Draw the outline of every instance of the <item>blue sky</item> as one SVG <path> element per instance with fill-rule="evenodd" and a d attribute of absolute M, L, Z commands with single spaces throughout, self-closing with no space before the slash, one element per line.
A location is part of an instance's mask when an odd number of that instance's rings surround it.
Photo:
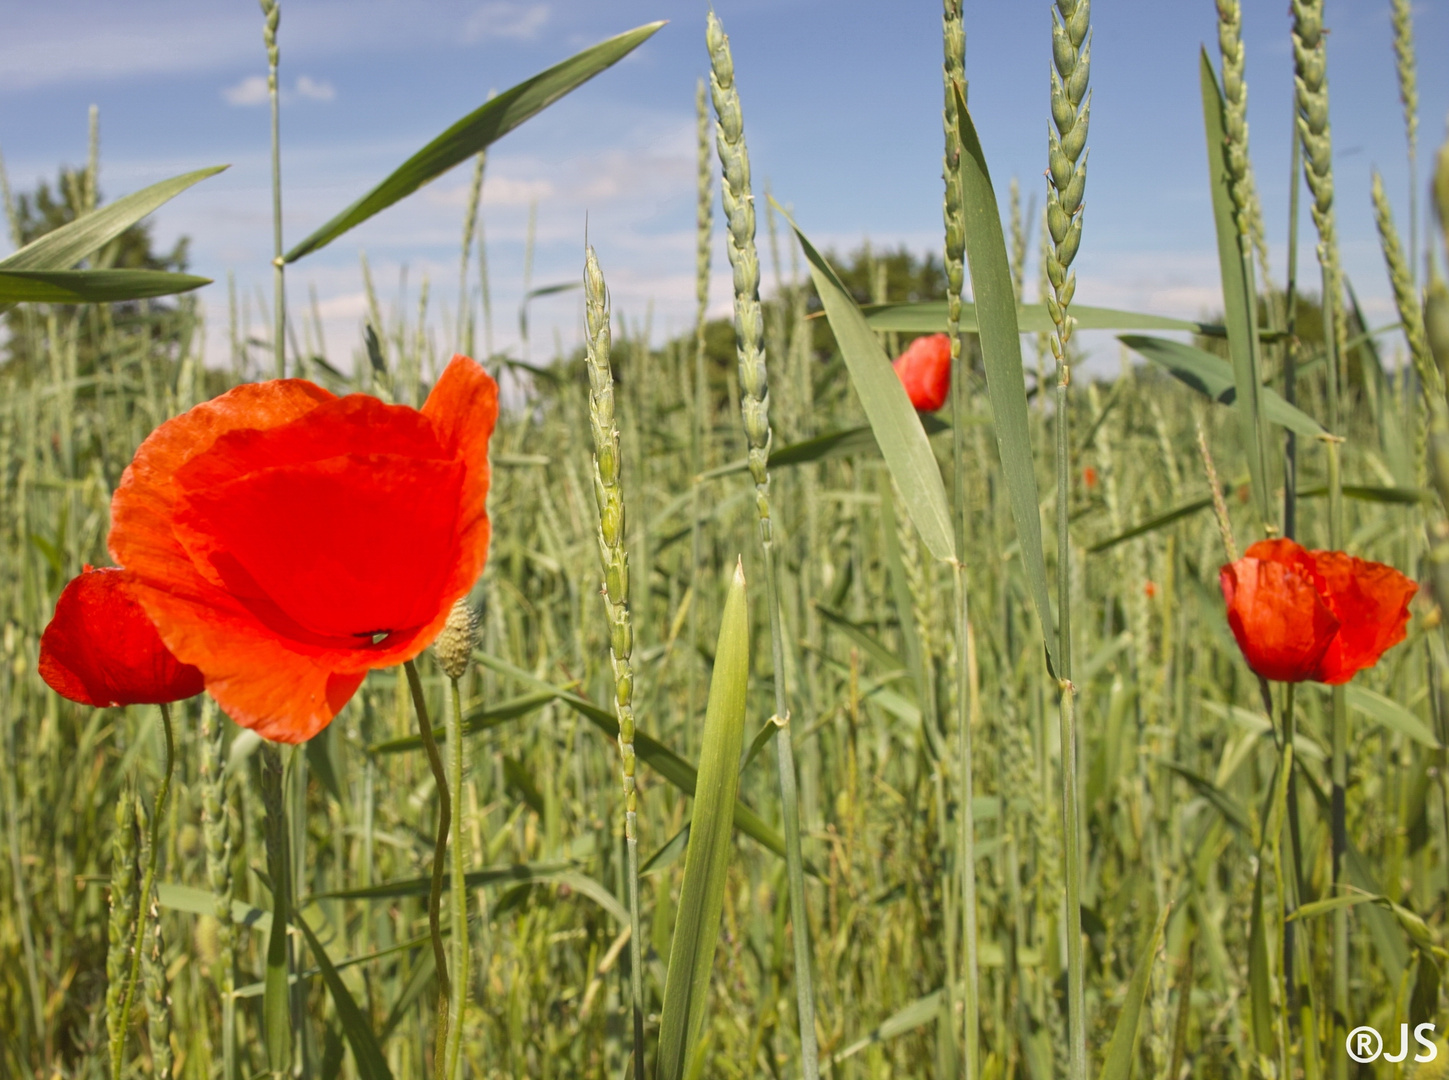
<path fill-rule="evenodd" d="M 693 308 L 694 84 L 705 71 L 704 4 L 677 0 L 282 0 L 281 44 L 286 243 L 293 244 L 373 185 L 411 153 L 488 96 L 607 36 L 660 17 L 671 23 L 634 54 L 498 143 L 490 157 L 484 205 L 497 347 L 515 350 L 529 204 L 538 204 L 534 286 L 579 278 L 585 222 L 611 285 L 616 313 L 640 325 L 651 311 L 656 338 L 689 325 Z M 192 237 L 192 270 L 223 281 L 232 270 L 244 296 L 270 291 L 269 115 L 257 86 L 266 64 L 255 0 L 50 0 L 11 12 L 0 48 L 0 144 L 13 188 L 27 191 L 62 164 L 84 162 L 87 106 L 101 107 L 103 193 L 113 198 L 174 173 L 227 161 L 233 168 L 176 199 L 154 217 L 158 238 Z M 863 241 L 931 250 L 940 245 L 940 6 L 924 1 L 715 0 L 732 41 L 757 194 L 767 184 L 818 244 L 849 250 Z M 1196 63 L 1202 43 L 1216 56 L 1213 0 L 1120 0 L 1096 5 L 1085 236 L 1078 260 L 1080 301 L 1191 317 L 1219 306 Z M 1382 170 L 1403 228 L 1407 223 L 1408 178 L 1386 0 L 1328 0 L 1329 68 L 1339 217 L 1345 264 L 1374 321 L 1393 321 L 1368 200 L 1370 168 Z M 359 253 L 365 249 L 383 300 L 416 310 L 419 282 L 429 279 L 437 351 L 452 351 L 459 237 L 470 167 L 463 166 L 288 271 L 294 309 L 316 288 L 333 362 L 350 363 L 364 310 Z M 1014 175 L 1039 208 L 1044 191 L 1049 50 L 1049 4 L 966 0 L 969 99 L 1000 194 Z M 1292 65 L 1285 0 L 1244 2 L 1251 145 L 1281 281 L 1285 259 Z M 1449 40 L 1449 6 L 1421 3 L 1415 13 L 1420 48 L 1421 189 L 1449 112 L 1449 73 L 1431 60 Z M 531 312 L 534 359 L 578 342 L 581 314 L 577 292 L 538 300 Z M 224 362 L 226 295 L 221 283 L 204 292 L 213 362 Z M 712 308 L 727 313 L 729 283 L 722 245 L 716 245 Z M 1093 342 L 1097 355 L 1115 363 L 1111 339 Z M 1313 252 L 1306 238 L 1299 258 L 1311 277 Z"/>

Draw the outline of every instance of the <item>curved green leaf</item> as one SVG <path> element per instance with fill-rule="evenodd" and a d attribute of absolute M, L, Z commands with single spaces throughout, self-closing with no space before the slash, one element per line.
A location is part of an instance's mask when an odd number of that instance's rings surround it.
<path fill-rule="evenodd" d="M 374 188 L 287 252 L 283 259 L 289 263 L 319 249 L 488 146 L 595 75 L 622 59 L 665 25 L 658 20 L 601 42 L 513 87 L 466 115 L 411 157 Z"/>
<path fill-rule="evenodd" d="M 1440 744 L 1424 721 L 1402 705 L 1383 695 L 1351 682 L 1346 688 L 1348 704 L 1381 725 L 1405 736 L 1416 743 L 1435 750 L 1441 749 Z"/>
<path fill-rule="evenodd" d="M 937 463 L 921 422 L 872 329 L 837 274 L 790 217 L 772 198 L 771 203 L 795 232 L 809 264 L 811 276 L 876 441 L 910 515 L 931 554 L 941 560 L 951 560 L 954 550 L 954 538 L 946 494 Z"/>
<path fill-rule="evenodd" d="M 1205 335 L 1222 334 L 1222 328 L 1209 324 L 1144 313 L 1073 304 L 1071 310 L 1078 329 L 1097 330 L 1150 330 L 1191 332 Z M 862 309 L 872 330 L 911 333 L 945 332 L 947 326 L 947 302 L 943 300 L 896 302 L 865 305 Z M 1044 303 L 1017 305 L 1019 330 L 1024 333 L 1050 332 L 1054 328 Z M 970 301 L 961 305 L 960 332 L 976 332 L 979 328 L 976 305 Z"/>
<path fill-rule="evenodd" d="M 380 1046 L 363 1013 L 330 960 L 322 944 L 305 919 L 298 913 L 294 921 L 306 939 L 317 963 L 334 1005 L 345 1036 L 352 1050 L 359 1074 L 365 1080 L 392 1080 L 392 1075 Z"/>
<path fill-rule="evenodd" d="M 196 183 L 230 167 L 222 165 L 191 172 L 160 182 L 90 212 L 38 238 L 0 261 L 0 270 L 67 270 L 100 248 L 167 201 Z"/>
<path fill-rule="evenodd" d="M 1237 387 L 1232 366 L 1221 358 L 1194 346 L 1166 339 L 1130 334 L 1119 336 L 1119 340 L 1148 359 L 1167 369 L 1174 377 L 1220 404 L 1231 405 L 1236 401 Z M 1313 418 L 1285 400 L 1270 388 L 1260 387 L 1259 399 L 1262 414 L 1266 419 L 1310 438 L 1325 434 L 1325 429 Z"/>
<path fill-rule="evenodd" d="M 1246 256 L 1233 208 L 1227 162 L 1224 101 L 1205 47 L 1200 54 L 1200 83 L 1206 136 L 1209 179 L 1216 232 L 1228 343 L 1237 395 L 1234 410 L 1239 423 L 1239 437 L 1248 460 L 1254 498 L 1262 522 L 1270 524 L 1264 428 L 1261 421 L 1264 409 L 1259 344 L 1256 335 L 1256 299 L 1251 279 L 1252 265 Z"/>
<path fill-rule="evenodd" d="M 1057 669 L 1057 640 L 1043 553 L 1038 491 L 1028 425 L 1028 409 L 1014 289 L 998 205 L 979 138 L 959 88 L 954 89 L 961 146 L 960 173 L 963 194 L 965 243 L 984 364 L 1002 470 L 1006 482 L 1027 585 L 1041 624 L 1049 665 L 1054 673 Z"/>
<path fill-rule="evenodd" d="M 660 1080 L 681 1080 L 702 1031 L 713 959 L 718 943 L 731 847 L 732 812 L 738 786 L 749 679 L 749 629 L 743 571 L 738 565 L 726 600 L 719 633 L 703 731 L 698 786 L 691 819 L 684 874 L 663 997 L 657 1073 Z"/>
<path fill-rule="evenodd" d="M 557 687 L 491 654 L 475 651 L 474 658 L 479 662 L 526 685 L 554 691 L 560 701 L 576 711 L 609 739 L 618 739 L 617 723 L 612 713 L 578 695 Z M 638 757 L 686 795 L 695 796 L 697 777 L 695 768 L 673 751 L 642 731 L 636 731 L 635 747 Z M 736 801 L 733 820 L 739 829 L 782 858 L 785 850 L 783 837 L 742 802 Z"/>
<path fill-rule="evenodd" d="M 1155 958 L 1171 908 L 1170 903 L 1163 910 L 1156 921 L 1155 927 L 1138 959 L 1122 1010 L 1113 1031 L 1099 1075 L 1099 1080 L 1130 1080 L 1133 1063 L 1137 1055 L 1140 1020 Z"/>
<path fill-rule="evenodd" d="M 211 279 L 187 274 L 145 270 L 17 270 L 0 267 L 0 305 L 26 302 L 72 304 L 83 303 L 109 303 L 170 295 L 192 290 L 211 283 Z"/>

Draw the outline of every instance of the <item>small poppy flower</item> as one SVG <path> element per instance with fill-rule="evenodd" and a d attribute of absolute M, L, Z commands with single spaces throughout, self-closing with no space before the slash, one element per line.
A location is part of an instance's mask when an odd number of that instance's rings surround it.
<path fill-rule="evenodd" d="M 951 369 L 951 354 L 949 337 L 944 332 L 932 335 L 916 338 L 900 356 L 893 361 L 893 367 L 901 381 L 913 406 L 920 411 L 936 411 L 944 405 L 950 389 Z"/>
<path fill-rule="evenodd" d="M 1409 604 L 1419 586 L 1394 568 L 1334 551 L 1307 551 L 1290 539 L 1255 542 L 1241 559 L 1220 569 L 1220 583 L 1227 606 L 1228 622 L 1250 668 L 1264 678 L 1288 682 L 1310 680 L 1330 684 L 1345 683 L 1359 670 L 1373 666 L 1385 651 L 1405 639 Z"/>
<path fill-rule="evenodd" d="M 328 724 L 373 668 L 392 666 L 417 656 L 441 631 L 455 602 L 469 591 L 483 569 L 489 540 L 487 447 L 497 416 L 497 386 L 474 360 L 455 355 L 420 410 L 387 404 L 366 395 L 337 396 L 305 380 L 289 379 L 242 385 L 161 425 L 142 443 L 113 497 L 110 551 L 133 576 L 136 597 L 175 656 L 201 670 L 207 689 L 234 721 L 278 742 L 304 742 Z"/>
<path fill-rule="evenodd" d="M 1091 466 L 1086 466 L 1083 471 L 1083 480 L 1085 487 L 1089 490 L 1093 489 L 1097 485 L 1099 477 L 1096 469 Z"/>
<path fill-rule="evenodd" d="M 1155 599 L 1159 588 L 1153 580 L 1147 580 L 1144 586 L 1144 594 L 1149 599 Z"/>
<path fill-rule="evenodd" d="M 39 672 L 46 683 L 66 698 L 96 707 L 166 703 L 194 696 L 203 690 L 203 676 L 197 668 L 179 661 L 167 648 L 134 595 L 130 574 L 118 568 L 95 569 L 87 565 L 82 573 L 67 584 L 57 601 L 54 616 L 41 636 Z"/>

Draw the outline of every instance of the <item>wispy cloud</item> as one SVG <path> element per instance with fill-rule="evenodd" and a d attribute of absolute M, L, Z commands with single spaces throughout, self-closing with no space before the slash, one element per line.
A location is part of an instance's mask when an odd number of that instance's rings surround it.
<path fill-rule="evenodd" d="M 251 75 L 222 90 L 222 96 L 231 105 L 241 107 L 261 105 L 268 101 L 268 79 L 261 75 Z M 293 89 L 283 89 L 281 96 L 284 101 L 297 97 L 318 102 L 331 102 L 336 96 L 335 88 L 329 81 L 302 75 L 297 78 Z"/>
<path fill-rule="evenodd" d="M 509 0 L 491 0 L 477 8 L 468 19 L 464 26 L 463 37 L 467 42 L 477 42 L 492 38 L 519 40 L 532 40 L 549 20 L 550 10 L 547 4 L 516 3 Z"/>

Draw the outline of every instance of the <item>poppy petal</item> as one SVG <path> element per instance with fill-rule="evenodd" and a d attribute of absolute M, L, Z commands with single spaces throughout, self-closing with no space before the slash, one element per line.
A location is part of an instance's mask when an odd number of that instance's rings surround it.
<path fill-rule="evenodd" d="M 448 608 L 471 589 L 486 562 L 490 533 L 486 502 L 491 481 L 487 449 L 498 415 L 497 384 L 480 365 L 465 356 L 455 355 L 432 389 L 421 411 L 433 426 L 444 452 L 461 461 L 466 469 L 460 495 L 458 526 L 459 546 L 456 567 L 443 589 L 445 604 L 434 635 L 441 630 Z"/>
<path fill-rule="evenodd" d="M 418 628 L 437 613 L 439 592 L 456 562 L 458 499 L 464 469 L 457 462 L 378 455 L 348 455 L 318 462 L 258 470 L 230 482 L 189 494 L 175 520 L 183 542 L 194 536 L 206 538 L 211 570 L 236 594 L 241 592 L 227 576 L 234 559 L 268 599 L 309 632 L 336 640 L 335 648 L 372 644 L 373 636 Z M 197 546 L 187 545 L 197 562 Z"/>
<path fill-rule="evenodd" d="M 1340 623 L 1321 598 L 1311 579 L 1290 563 L 1267 560 L 1248 556 L 1220 569 L 1220 583 L 1227 606 L 1228 623 L 1250 668 L 1261 677 L 1279 681 L 1296 682 L 1312 677 L 1316 665 L 1330 646 Z"/>
<path fill-rule="evenodd" d="M 916 338 L 892 364 L 904 387 L 913 406 L 919 411 L 936 411 L 944 405 L 949 393 L 951 373 L 951 358 L 950 339 L 945 333 Z"/>
<path fill-rule="evenodd" d="M 1327 601 L 1342 625 L 1312 677 L 1324 683 L 1337 684 L 1347 682 L 1356 672 L 1375 665 L 1385 651 L 1404 640 L 1409 617 L 1408 604 L 1418 590 L 1417 584 L 1392 567 L 1356 558 L 1338 551 L 1313 551 L 1312 556 L 1326 591 Z"/>
<path fill-rule="evenodd" d="M 178 660 L 164 645 L 155 627 L 131 591 L 129 573 L 118 568 L 88 569 L 65 586 L 57 602 L 54 617 L 42 635 L 39 672 L 48 685 L 67 698 L 97 707 L 170 702 L 194 696 L 203 690 L 202 672 Z"/>

